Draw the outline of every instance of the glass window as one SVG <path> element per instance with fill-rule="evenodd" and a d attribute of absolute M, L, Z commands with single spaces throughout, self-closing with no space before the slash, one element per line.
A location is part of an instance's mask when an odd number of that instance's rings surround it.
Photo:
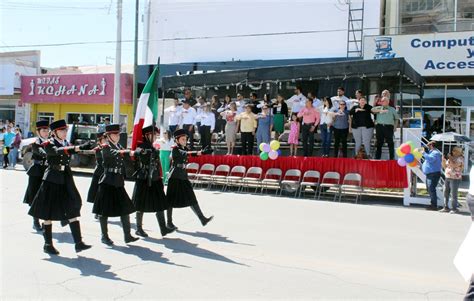
<path fill-rule="evenodd" d="M 414 33 L 449 32 L 454 30 L 454 6 L 455 0 L 446 0 L 442 1 L 436 0 L 400 0 L 400 18 L 401 34 Z M 459 18 L 460 12 L 473 11 L 467 7 L 471 6 L 472 0 L 456 0 L 458 3 L 458 27 L 457 29 L 459 32 L 460 20 L 465 21 Z M 463 24 L 463 26 L 469 25 L 473 22 L 469 22 L 469 24 Z M 471 30 L 471 28 L 460 29 L 463 30 Z M 460 4 L 464 9 L 459 9 Z"/>
<path fill-rule="evenodd" d="M 445 90 L 445 86 L 443 85 L 441 86 L 429 86 L 425 87 L 424 91 L 423 102 L 423 106 L 444 106 Z"/>
<path fill-rule="evenodd" d="M 48 112 L 38 112 L 37 115 L 37 121 L 43 120 L 47 120 L 50 124 L 51 123 L 54 121 L 54 113 Z"/>
<path fill-rule="evenodd" d="M 474 106 L 474 86 L 449 86 L 448 85 L 446 94 L 447 98 L 447 106 Z"/>

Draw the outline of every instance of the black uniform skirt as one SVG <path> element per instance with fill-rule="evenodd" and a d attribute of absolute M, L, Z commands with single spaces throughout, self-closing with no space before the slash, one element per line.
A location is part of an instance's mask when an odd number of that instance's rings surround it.
<path fill-rule="evenodd" d="M 167 195 L 168 201 L 170 206 L 174 208 L 181 208 L 191 206 L 197 204 L 197 200 L 191 183 L 189 180 L 185 180 L 181 179 L 172 178 L 168 180 Z"/>
<path fill-rule="evenodd" d="M 42 181 L 42 177 L 34 176 L 29 176 L 27 189 L 24 198 L 23 203 L 25 203 L 31 206 L 32 202 L 38 191 L 41 185 Z"/>
<path fill-rule="evenodd" d="M 130 214 L 135 212 L 135 208 L 126 191 L 124 187 L 117 187 L 103 183 L 99 185 L 93 208 L 93 213 L 101 216 L 108 217 L 117 217 Z"/>
<path fill-rule="evenodd" d="M 101 177 L 104 171 L 105 170 L 101 167 L 99 167 L 95 169 L 92 179 L 91 184 L 89 189 L 87 198 L 87 202 L 92 203 L 94 203 L 96 196 L 98 190 L 100 177 Z"/>
<path fill-rule="evenodd" d="M 29 211 L 29 215 L 44 220 L 52 220 L 57 221 L 71 219 L 80 216 L 80 211 L 82 204 L 81 198 L 72 178 L 72 174 L 66 172 L 65 179 L 65 184 L 58 184 L 46 181 L 43 181 L 33 201 Z"/>
<path fill-rule="evenodd" d="M 164 192 L 164 187 L 163 183 L 161 179 L 151 182 L 151 186 L 148 186 L 148 180 L 143 180 L 137 179 L 135 185 L 132 198 L 136 210 L 140 212 L 156 212 L 165 210 L 169 208 L 168 202 L 166 196 Z"/>

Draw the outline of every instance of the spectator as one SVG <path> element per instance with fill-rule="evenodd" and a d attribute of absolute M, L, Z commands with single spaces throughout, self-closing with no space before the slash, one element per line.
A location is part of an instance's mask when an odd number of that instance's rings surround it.
<path fill-rule="evenodd" d="M 303 95 L 302 90 L 303 89 L 299 86 L 297 86 L 294 91 L 295 95 L 294 95 L 289 99 L 287 101 L 291 106 L 291 112 L 294 113 L 299 113 L 300 110 L 304 107 L 307 100 L 307 98 Z"/>
<path fill-rule="evenodd" d="M 314 145 L 314 134 L 315 130 L 319 124 L 320 120 L 320 116 L 319 111 L 312 107 L 312 100 L 307 99 L 305 108 L 301 109 L 297 115 L 298 117 L 303 119 L 302 122 L 302 135 L 303 151 L 305 157 L 312 156 Z"/>
<path fill-rule="evenodd" d="M 203 112 L 203 107 L 206 102 L 205 98 L 201 96 L 198 97 L 198 101 L 197 103 L 194 107 L 196 111 L 196 114 L 199 115 Z M 200 132 L 200 129 L 201 123 L 199 119 L 196 119 L 196 124 L 198 132 Z"/>
<path fill-rule="evenodd" d="M 374 98 L 373 104 L 372 107 L 382 106 L 382 99 L 379 95 L 375 95 Z"/>
<path fill-rule="evenodd" d="M 383 97 L 387 97 L 389 100 L 389 106 L 394 107 L 392 108 L 396 108 L 394 100 L 391 99 L 391 93 L 387 89 L 382 91 L 381 95 L 382 99 Z"/>
<path fill-rule="evenodd" d="M 445 170 L 445 176 L 444 199 L 444 208 L 439 211 L 443 212 L 458 213 L 458 192 L 459 186 L 462 180 L 462 175 L 464 167 L 464 161 L 463 152 L 460 147 L 454 147 L 451 154 L 447 155 L 447 160 L 443 156 L 442 165 Z M 451 194 L 452 201 L 451 212 L 449 209 L 449 201 L 450 195 Z"/>
<path fill-rule="evenodd" d="M 345 102 L 346 104 L 346 108 L 348 111 L 351 107 L 351 100 L 344 95 L 345 93 L 345 89 L 342 87 L 338 87 L 337 91 L 337 95 L 332 97 L 331 99 L 333 103 L 332 102 L 333 107 L 338 108 L 339 108 L 339 103 L 341 102 Z"/>
<path fill-rule="evenodd" d="M 293 113 L 291 116 L 290 128 L 290 132 L 288 136 L 288 143 L 290 147 L 290 156 L 297 156 L 297 153 L 299 141 L 300 127 L 301 125 L 296 113 Z"/>
<path fill-rule="evenodd" d="M 235 118 L 240 121 L 240 127 L 242 147 L 242 155 L 252 155 L 253 151 L 253 147 L 255 136 L 255 130 L 257 126 L 256 115 L 252 113 L 252 105 L 248 104 L 245 107 L 245 112 L 241 113 Z"/>
<path fill-rule="evenodd" d="M 245 112 L 245 106 L 246 104 L 244 99 L 242 95 L 243 94 L 238 93 L 237 96 L 237 102 L 236 100 L 237 110 L 238 114 Z"/>
<path fill-rule="evenodd" d="M 264 104 L 262 107 L 262 112 L 257 115 L 258 123 L 256 135 L 257 135 L 257 146 L 258 148 L 261 143 L 270 143 L 270 135 L 272 130 L 273 124 L 273 119 L 270 113 L 270 110 L 268 105 Z"/>
<path fill-rule="evenodd" d="M 4 143 L 6 151 L 4 151 L 4 168 L 6 168 L 10 165 L 9 162 L 9 158 L 8 153 L 9 155 L 11 145 L 13 142 L 15 138 L 15 133 L 12 132 L 12 128 L 8 123 L 6 130 L 6 131 L 4 134 Z"/>
<path fill-rule="evenodd" d="M 184 98 L 185 96 L 183 103 L 184 101 L 188 102 L 191 107 L 193 107 L 197 104 L 196 100 L 192 97 L 192 93 L 190 89 L 185 89 L 184 94 Z"/>
<path fill-rule="evenodd" d="M 355 151 L 359 150 L 362 144 L 364 145 L 366 154 L 370 154 L 371 142 L 373 135 L 374 128 L 374 124 L 372 118 L 372 107 L 369 105 L 364 97 L 361 97 L 356 105 L 351 109 L 349 114 L 351 118 L 351 126 L 353 135 L 355 142 Z"/>
<path fill-rule="evenodd" d="M 440 179 L 441 175 L 442 159 L 442 155 L 440 151 L 435 147 L 437 141 L 430 141 L 427 145 L 428 150 L 426 152 L 424 148 L 419 148 L 419 151 L 423 154 L 424 160 L 422 166 L 422 170 L 426 177 L 426 185 L 431 201 L 431 205 L 426 210 L 437 210 L 437 199 L 436 188 Z"/>
<path fill-rule="evenodd" d="M 236 120 L 237 112 L 237 106 L 235 102 L 232 102 L 227 110 L 221 113 L 226 122 L 225 129 L 225 136 L 227 147 L 227 154 L 225 155 L 231 155 L 233 154 L 233 150 L 235 146 L 236 137 L 238 126 L 238 121 Z"/>
<path fill-rule="evenodd" d="M 9 156 L 9 163 L 11 168 L 14 169 L 16 165 L 18 156 L 18 152 L 21 142 L 22 138 L 21 137 L 21 132 L 20 128 L 16 127 L 14 131 L 15 131 L 15 134 L 14 139 L 11 145 Z"/>
<path fill-rule="evenodd" d="M 0 140 L 4 140 L 5 128 L 4 127 L 0 127 Z"/>
<path fill-rule="evenodd" d="M 4 168 L 4 151 L 6 151 L 4 144 L 4 140 L 2 139 L 0 139 L 0 168 Z"/>
<path fill-rule="evenodd" d="M 216 128 L 220 128 L 216 131 L 219 132 L 225 132 L 226 121 L 224 116 L 222 114 L 223 111 L 229 110 L 230 104 L 232 101 L 232 99 L 230 95 L 225 95 L 224 100 L 224 101 L 216 111 L 217 113 L 217 119 Z"/>
<path fill-rule="evenodd" d="M 332 127 L 333 121 L 333 116 L 330 112 L 332 111 L 332 100 L 328 97 L 324 97 L 323 101 L 323 105 L 320 109 L 321 118 L 320 127 L 321 131 L 322 149 L 322 157 L 328 157 L 329 155 L 333 129 Z"/>
<path fill-rule="evenodd" d="M 191 107 L 189 102 L 185 101 L 183 104 L 183 107 L 181 111 L 181 121 L 183 124 L 183 128 L 186 132 L 189 140 L 190 148 L 190 149 L 194 150 L 194 127 L 196 124 L 196 118 L 197 114 L 195 108 Z"/>
<path fill-rule="evenodd" d="M 320 110 L 319 109 L 322 105 L 322 104 L 321 100 L 317 98 L 316 94 L 313 92 L 308 92 L 308 98 L 312 100 L 313 106 L 316 110 Z"/>
<path fill-rule="evenodd" d="M 218 110 L 221 106 L 221 104 L 217 95 L 213 95 L 211 99 L 211 111 L 215 116 L 215 127 L 214 132 L 218 133 L 222 132 L 225 124 L 225 122 L 220 115 L 220 114 L 218 111 Z"/>
<path fill-rule="evenodd" d="M 165 109 L 165 112 L 169 114 L 168 117 L 168 127 L 170 132 L 173 133 L 178 129 L 182 121 L 181 119 L 182 117 L 182 105 L 179 100 L 179 99 L 175 97 L 173 105 Z"/>
<path fill-rule="evenodd" d="M 334 119 L 333 128 L 335 140 L 334 149 L 334 157 L 339 157 L 339 147 L 342 143 L 342 154 L 345 159 L 347 156 L 347 139 L 349 131 L 349 113 L 346 107 L 347 103 L 344 101 L 338 101 L 338 107 L 333 107 L 331 114 Z"/>
<path fill-rule="evenodd" d="M 358 159 L 368 159 L 367 153 L 366 152 L 364 148 L 365 147 L 360 147 L 355 157 L 353 158 Z"/>
<path fill-rule="evenodd" d="M 277 96 L 276 102 L 272 103 L 273 113 L 273 127 L 277 137 L 284 132 L 284 126 L 285 122 L 288 118 L 288 107 L 283 96 L 279 94 Z"/>
<path fill-rule="evenodd" d="M 353 106 L 359 104 L 359 100 L 363 97 L 365 96 L 363 95 L 362 90 L 359 89 L 355 91 L 355 99 L 351 99 L 351 103 L 352 107 L 351 106 L 351 110 Z M 367 104 L 367 101 L 366 102 Z"/>
<path fill-rule="evenodd" d="M 252 113 L 257 114 L 261 113 L 261 110 L 260 101 L 258 101 L 257 97 L 258 97 L 256 93 L 255 92 L 251 92 L 253 93 L 250 93 L 250 99 L 249 104 L 253 105 L 252 106 Z"/>
<path fill-rule="evenodd" d="M 207 148 L 211 146 L 211 134 L 215 128 L 215 115 L 211 112 L 211 108 L 209 104 L 205 103 L 201 106 L 201 113 L 197 115 L 196 120 L 199 120 L 201 125 L 200 124 L 199 131 L 201 139 L 201 149 Z"/>
<path fill-rule="evenodd" d="M 394 142 L 393 140 L 394 130 L 397 126 L 398 120 L 399 119 L 398 114 L 393 107 L 390 107 L 388 98 L 384 97 L 382 100 L 382 106 L 378 106 L 371 109 L 372 113 L 377 114 L 376 133 L 377 144 L 376 153 L 376 159 L 380 159 L 382 152 L 382 147 L 385 140 L 388 144 L 390 160 L 394 160 Z"/>
<path fill-rule="evenodd" d="M 265 103 L 270 109 L 272 101 L 272 100 L 270 95 L 271 94 L 265 93 L 263 99 L 263 104 L 261 105 L 262 107 Z"/>

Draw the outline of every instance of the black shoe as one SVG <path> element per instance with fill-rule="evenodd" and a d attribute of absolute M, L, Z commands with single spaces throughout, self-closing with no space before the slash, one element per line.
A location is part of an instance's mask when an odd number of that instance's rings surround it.
<path fill-rule="evenodd" d="M 125 240 L 125 243 L 129 243 L 134 242 L 140 239 L 138 237 L 134 237 L 131 235 L 128 236 L 126 236 L 124 240 Z"/>
<path fill-rule="evenodd" d="M 438 209 L 438 207 L 436 206 L 428 206 L 426 209 L 426 210 L 431 211 L 437 211 Z"/>
<path fill-rule="evenodd" d="M 142 229 L 137 229 L 135 233 L 137 235 L 143 237 L 148 237 L 148 234 Z"/>
<path fill-rule="evenodd" d="M 172 222 L 168 222 L 166 225 L 166 227 L 174 231 L 179 229 L 177 228 L 179 227 L 176 227 Z"/>
<path fill-rule="evenodd" d="M 91 248 L 91 245 L 88 245 L 83 242 L 80 242 L 75 244 L 75 250 L 77 253 L 87 249 Z"/>
<path fill-rule="evenodd" d="M 69 221 L 67 220 L 61 220 L 60 223 L 62 227 L 64 227 L 68 225 L 69 223 Z"/>
<path fill-rule="evenodd" d="M 59 251 L 56 249 L 55 249 L 53 245 L 45 244 L 43 248 L 43 251 L 48 254 L 53 255 L 59 255 Z"/>
<path fill-rule="evenodd" d="M 101 242 L 109 246 L 115 245 L 114 244 L 114 243 L 108 236 L 104 236 L 104 234 L 101 239 Z"/>
<path fill-rule="evenodd" d="M 99 220 L 99 215 L 97 214 L 95 214 L 94 217 L 96 220 Z"/>
<path fill-rule="evenodd" d="M 176 230 L 168 227 L 165 227 L 165 229 L 160 229 L 160 230 L 162 237 L 166 236 L 166 235 L 174 232 Z"/>
<path fill-rule="evenodd" d="M 43 230 L 43 228 L 38 219 L 35 218 L 33 224 L 33 229 L 39 232 Z"/>
<path fill-rule="evenodd" d="M 213 218 L 215 216 L 210 216 L 212 217 L 206 218 L 206 217 L 201 220 L 202 226 L 206 226 Z"/>

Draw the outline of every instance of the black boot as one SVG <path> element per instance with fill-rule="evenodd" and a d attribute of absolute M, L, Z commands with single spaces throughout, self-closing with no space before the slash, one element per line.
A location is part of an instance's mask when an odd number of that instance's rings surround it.
<path fill-rule="evenodd" d="M 142 212 L 138 212 L 137 210 L 136 215 L 136 230 L 135 234 L 142 237 L 148 237 L 148 234 L 144 231 L 142 227 L 143 221 L 143 217 L 144 213 Z"/>
<path fill-rule="evenodd" d="M 120 217 L 123 229 L 124 235 L 124 239 L 126 243 L 137 241 L 140 238 L 134 237 L 132 236 L 130 232 L 131 230 L 129 215 L 125 215 Z"/>
<path fill-rule="evenodd" d="M 202 225 L 205 226 L 213 219 L 213 216 L 212 216 L 208 218 L 204 216 L 198 204 L 195 205 L 191 206 L 191 208 L 196 215 L 197 215 L 200 220 Z"/>
<path fill-rule="evenodd" d="M 70 228 L 75 244 L 75 248 L 76 252 L 80 252 L 87 249 L 91 248 L 91 246 L 84 243 L 82 240 L 80 225 L 79 221 L 76 221 L 69 223 Z"/>
<path fill-rule="evenodd" d="M 167 228 L 175 230 L 179 229 L 173 224 L 172 219 L 172 213 L 173 209 L 171 206 L 169 209 L 168 207 L 167 214 Z"/>
<path fill-rule="evenodd" d="M 168 228 L 166 225 L 164 211 L 160 211 L 156 213 L 156 215 L 158 222 L 160 228 L 161 234 L 163 237 L 170 233 L 174 232 L 175 230 L 176 229 Z"/>
<path fill-rule="evenodd" d="M 52 241 L 52 224 L 46 225 L 43 224 L 43 234 L 45 243 L 43 249 L 45 253 L 53 255 L 57 255 L 60 253 L 54 247 Z"/>
<path fill-rule="evenodd" d="M 33 217 L 33 229 L 39 232 L 40 231 L 42 231 L 42 227 L 40 223 L 38 218 Z"/>
<path fill-rule="evenodd" d="M 108 218 L 103 216 L 100 216 L 99 219 L 102 233 L 101 242 L 109 246 L 113 245 L 114 244 L 112 240 L 109 238 L 108 233 L 108 227 L 107 222 L 108 224 Z"/>

